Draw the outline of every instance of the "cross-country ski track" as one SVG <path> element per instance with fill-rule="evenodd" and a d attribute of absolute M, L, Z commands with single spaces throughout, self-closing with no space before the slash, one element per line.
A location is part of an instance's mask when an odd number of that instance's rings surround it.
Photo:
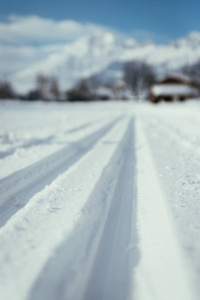
<path fill-rule="evenodd" d="M 199 200 L 200 168 L 200 107 L 198 103 L 184 104 L 166 104 L 155 106 L 149 104 L 117 103 L 69 104 L 15 103 L 9 102 L 1 103 L 0 163 L 0 300 L 7 300 L 180 300 L 197 300 L 200 296 L 199 280 L 200 258 L 200 204 Z"/>

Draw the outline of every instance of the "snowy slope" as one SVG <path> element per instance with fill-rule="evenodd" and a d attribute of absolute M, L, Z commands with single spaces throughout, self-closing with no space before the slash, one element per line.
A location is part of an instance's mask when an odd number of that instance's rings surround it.
<path fill-rule="evenodd" d="M 199 198 L 200 166 L 199 162 L 200 150 L 200 103 L 196 101 L 157 105 L 116 102 L 83 104 L 27 103 L 17 102 L 0 102 L 0 140 L 1 144 L 0 161 L 0 288 L 1 300 L 100 300 L 125 299 L 142 300 L 199 300 L 200 212 Z"/>
<path fill-rule="evenodd" d="M 33 85 L 36 75 L 41 72 L 48 75 L 54 75 L 58 78 L 62 88 L 66 89 L 70 87 L 79 80 L 84 77 L 87 77 L 104 69 L 111 63 L 119 58 L 124 51 L 134 48 L 137 43 L 133 40 L 129 39 L 125 40 L 120 39 L 112 33 L 102 29 L 102 31 L 98 31 L 80 38 L 71 44 L 67 44 L 58 52 L 56 52 L 47 57 L 44 61 L 40 62 L 34 66 L 18 73 L 14 75 L 13 79 L 16 86 L 19 85 L 18 89 L 24 88 L 21 86 L 23 85 L 27 87 Z"/>
<path fill-rule="evenodd" d="M 58 78 L 62 89 L 65 90 L 69 88 L 82 78 L 101 72 L 107 77 L 118 78 L 122 78 L 122 66 L 115 70 L 110 70 L 110 65 L 116 62 L 125 62 L 134 59 L 143 59 L 156 67 L 159 74 L 176 70 L 183 66 L 194 63 L 200 59 L 200 32 L 195 32 L 191 33 L 186 37 L 166 45 L 156 45 L 150 42 L 139 43 L 130 38 L 123 38 L 112 32 L 104 29 L 95 31 L 78 39 L 73 43 L 64 45 L 61 49 L 51 54 L 44 60 L 35 65 L 15 74 L 12 79 L 17 90 L 26 90 L 34 87 L 36 75 L 41 72 L 47 75 L 53 75 Z"/>

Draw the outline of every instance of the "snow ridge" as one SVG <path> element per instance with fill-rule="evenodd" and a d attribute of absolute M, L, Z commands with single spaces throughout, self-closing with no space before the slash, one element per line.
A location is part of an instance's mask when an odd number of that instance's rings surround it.
<path fill-rule="evenodd" d="M 68 89 L 74 85 L 79 80 L 104 71 L 105 73 L 108 67 L 116 62 L 126 62 L 130 60 L 139 59 L 143 60 L 155 66 L 159 73 L 177 70 L 186 65 L 197 62 L 200 58 L 200 43 L 199 32 L 194 32 L 183 38 L 171 43 L 164 45 L 157 45 L 152 42 L 140 43 L 131 38 L 123 38 L 112 32 L 105 29 L 99 30 L 99 29 L 89 34 L 84 36 L 69 44 L 64 45 L 59 51 L 49 55 L 46 59 L 33 66 L 14 74 L 12 80 L 18 90 L 26 90 L 34 87 L 35 82 L 35 78 L 38 73 L 43 73 L 49 76 L 53 75 L 57 77 L 59 81 L 62 90 Z M 115 71 L 110 75 L 115 79 L 120 79 L 123 75 L 119 68 L 117 76 Z"/>

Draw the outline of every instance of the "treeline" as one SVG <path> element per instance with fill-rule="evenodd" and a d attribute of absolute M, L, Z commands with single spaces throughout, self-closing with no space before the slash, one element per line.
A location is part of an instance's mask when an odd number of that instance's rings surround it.
<path fill-rule="evenodd" d="M 122 80 L 111 82 L 102 82 L 97 76 L 93 76 L 89 78 L 82 80 L 73 88 L 67 92 L 67 97 L 68 101 L 77 101 L 75 100 L 84 101 L 88 101 L 92 99 L 101 100 L 108 100 L 112 99 L 117 100 L 127 100 L 131 98 L 139 99 L 144 98 L 149 98 L 149 90 L 152 84 L 156 82 L 156 73 L 153 67 L 145 62 L 136 60 L 128 62 L 124 64 L 123 76 Z"/>
<path fill-rule="evenodd" d="M 22 100 L 40 100 L 51 101 L 55 101 L 59 100 L 60 95 L 60 91 L 57 79 L 54 77 L 49 77 L 45 75 L 41 74 L 38 74 L 36 80 L 36 87 L 32 90 L 25 94 L 18 94 L 14 89 L 10 81 L 0 81 L 0 99 L 9 99 L 18 98 Z"/>
<path fill-rule="evenodd" d="M 196 88 L 199 92 L 199 96 L 200 94 L 200 61 L 194 64 L 185 66 L 181 70 L 182 74 L 187 76 L 190 80 L 192 86 Z"/>
<path fill-rule="evenodd" d="M 35 100 L 54 101 L 58 101 L 60 98 L 61 94 L 57 78 L 55 77 L 49 77 L 43 74 L 38 74 L 36 80 L 36 88 L 32 90 L 26 95 L 23 97 L 27 100 Z"/>
<path fill-rule="evenodd" d="M 11 99 L 15 97 L 16 93 L 15 93 L 13 88 L 10 82 L 6 81 L 0 81 L 0 99 Z"/>
<path fill-rule="evenodd" d="M 64 92 L 61 92 L 58 81 L 56 77 L 49 76 L 42 74 L 37 74 L 35 88 L 24 95 L 17 95 L 14 90 L 11 83 L 4 81 L 0 82 L 0 99 L 7 99 L 18 98 L 24 100 L 28 100 L 32 101 L 36 100 L 53 101 L 68 101 L 72 102 L 77 101 L 106 100 L 113 100 L 142 99 L 149 98 L 149 92 L 150 88 L 156 81 L 156 73 L 153 66 L 143 61 L 133 60 L 124 64 L 123 75 L 121 79 L 122 80 L 105 82 L 97 75 L 82 79 L 72 88 Z M 195 87 L 200 91 L 200 62 L 180 69 L 180 73 L 186 75 L 191 80 L 191 85 Z"/>
<path fill-rule="evenodd" d="M 143 98 L 148 97 L 148 88 L 155 82 L 156 76 L 153 67 L 142 61 L 135 61 L 137 60 L 128 62 L 124 65 L 122 80 L 105 82 L 97 75 L 82 79 L 72 88 L 64 92 L 61 92 L 58 81 L 56 77 L 49 76 L 42 74 L 37 74 L 35 88 L 24 95 L 17 95 L 9 82 L 4 82 L 0 83 L 0 99 L 6 99 L 19 98 L 23 100 L 28 100 L 32 101 L 36 100 L 53 101 L 60 101 L 58 100 L 74 102 L 75 101 L 107 100 L 126 100 L 132 98 Z"/>

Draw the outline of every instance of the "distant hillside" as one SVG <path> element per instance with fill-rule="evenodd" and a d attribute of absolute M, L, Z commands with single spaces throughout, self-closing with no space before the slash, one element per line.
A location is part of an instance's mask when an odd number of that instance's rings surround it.
<path fill-rule="evenodd" d="M 64 45 L 61 51 L 55 52 L 39 63 L 22 71 L 17 73 L 12 77 L 12 81 L 16 89 L 20 91 L 26 91 L 34 87 L 36 75 L 39 73 L 57 77 L 62 90 L 67 90 L 77 83 L 80 79 L 88 77 L 94 74 L 98 74 L 105 80 L 114 80 L 122 78 L 123 70 L 123 66 L 125 62 L 135 59 L 141 59 L 155 66 L 158 75 L 163 75 L 170 71 L 175 71 L 185 66 L 190 65 L 200 60 L 200 32 L 192 32 L 187 36 L 171 43 L 163 45 L 157 45 L 151 42 L 138 43 L 133 38 L 123 38 L 112 32 L 102 29 L 87 35 L 79 39 L 72 43 Z"/>

